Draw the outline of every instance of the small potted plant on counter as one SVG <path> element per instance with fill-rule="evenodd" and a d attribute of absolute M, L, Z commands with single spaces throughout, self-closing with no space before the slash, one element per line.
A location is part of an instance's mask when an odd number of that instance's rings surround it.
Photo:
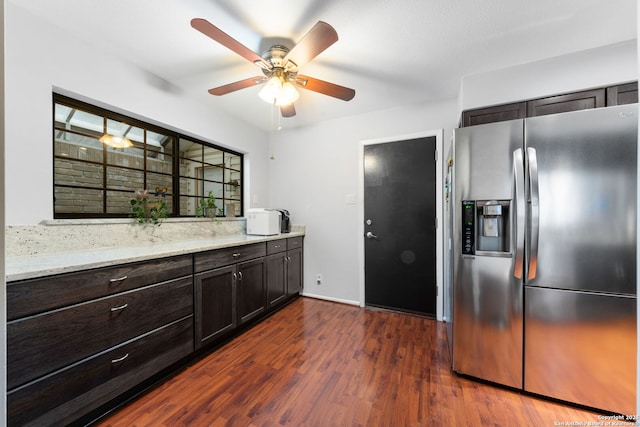
<path fill-rule="evenodd" d="M 137 223 L 146 224 L 160 225 L 162 220 L 167 218 L 169 213 L 168 208 L 164 200 L 167 192 L 167 188 L 156 188 L 155 193 L 151 193 L 148 189 L 135 191 L 135 197 L 130 200 L 131 208 L 131 212 L 129 216 L 134 219 Z M 150 200 L 150 195 L 152 194 L 157 198 L 153 200 Z"/>
<path fill-rule="evenodd" d="M 218 212 L 216 203 L 216 199 L 212 191 L 209 191 L 207 198 L 204 198 L 199 201 L 199 205 L 196 209 L 196 217 L 204 217 L 215 218 Z"/>

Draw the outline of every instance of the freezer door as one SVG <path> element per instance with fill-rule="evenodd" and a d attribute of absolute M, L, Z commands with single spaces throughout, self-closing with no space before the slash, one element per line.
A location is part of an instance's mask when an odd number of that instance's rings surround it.
<path fill-rule="evenodd" d="M 524 387 L 527 391 L 620 414 L 636 414 L 636 298 L 632 296 L 621 296 L 584 292 L 526 287 L 525 292 L 525 372 Z"/>
<path fill-rule="evenodd" d="M 531 118 L 525 120 L 526 151 L 531 169 L 529 215 L 531 219 L 528 238 L 531 249 L 527 264 L 529 272 L 527 283 L 541 287 L 597 291 L 634 295 L 636 291 L 636 165 L 638 109 L 637 104 L 627 105 Z"/>
<path fill-rule="evenodd" d="M 462 202 L 466 200 L 486 201 L 497 200 L 508 202 L 511 223 L 515 219 L 514 180 L 514 151 L 523 150 L 523 120 L 518 120 L 456 129 L 454 142 L 453 219 L 453 368 L 456 372 L 517 388 L 522 388 L 522 280 L 514 276 L 516 238 L 514 234 L 515 226 L 504 227 L 509 237 L 509 250 L 498 255 L 489 253 L 463 256 Z"/>

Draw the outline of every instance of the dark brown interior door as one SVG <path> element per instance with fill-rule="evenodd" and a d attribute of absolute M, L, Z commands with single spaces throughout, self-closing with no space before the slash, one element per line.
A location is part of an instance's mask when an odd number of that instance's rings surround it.
<path fill-rule="evenodd" d="M 365 305 L 435 316 L 436 312 L 436 197 L 435 189 L 436 175 L 436 136 L 364 146 L 364 155 Z"/>

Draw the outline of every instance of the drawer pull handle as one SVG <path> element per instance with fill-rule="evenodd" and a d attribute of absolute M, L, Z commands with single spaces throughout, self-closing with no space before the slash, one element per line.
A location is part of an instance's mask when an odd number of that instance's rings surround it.
<path fill-rule="evenodd" d="M 110 281 L 111 283 L 120 282 L 125 280 L 129 277 L 126 275 L 123 276 L 118 278 L 111 278 Z"/>
<path fill-rule="evenodd" d="M 121 362 L 128 358 L 129 354 L 130 353 L 126 353 L 125 355 L 121 357 L 116 359 L 112 359 L 111 362 L 113 364 Z"/>
<path fill-rule="evenodd" d="M 237 258 L 240 257 L 241 254 L 239 253 L 233 253 L 232 256 L 233 258 Z"/>
<path fill-rule="evenodd" d="M 120 311 L 121 310 L 125 309 L 128 305 L 128 303 L 126 303 L 120 306 L 114 307 L 113 307 L 109 310 L 112 312 Z"/>

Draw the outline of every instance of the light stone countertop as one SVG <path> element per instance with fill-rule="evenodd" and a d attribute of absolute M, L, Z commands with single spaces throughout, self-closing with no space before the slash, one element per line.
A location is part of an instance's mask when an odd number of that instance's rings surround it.
<path fill-rule="evenodd" d="M 304 232 L 293 231 L 289 233 L 267 236 L 260 236 L 241 234 L 223 236 L 205 239 L 196 239 L 143 245 L 93 249 L 45 254 L 14 256 L 5 257 L 5 270 L 7 282 L 34 278 L 120 264 L 174 256 L 230 247 L 300 236 L 305 236 Z"/>

